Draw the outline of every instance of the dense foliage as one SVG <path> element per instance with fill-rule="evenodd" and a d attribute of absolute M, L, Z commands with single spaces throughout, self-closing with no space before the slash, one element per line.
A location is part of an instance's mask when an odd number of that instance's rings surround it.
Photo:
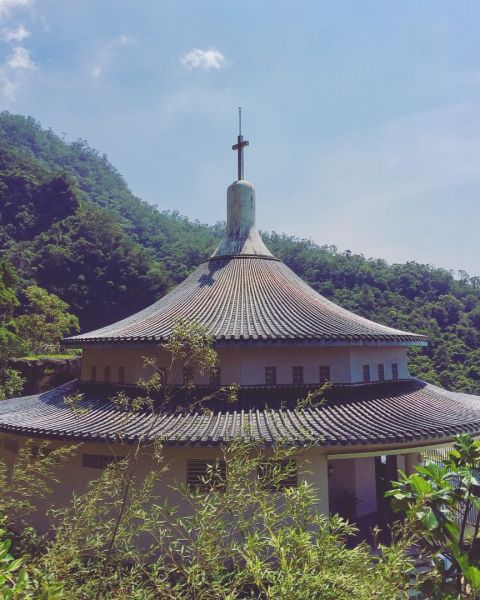
<path fill-rule="evenodd" d="M 4 112 L 0 115 L 0 251 L 10 258 L 25 285 L 35 283 L 56 294 L 70 305 L 85 330 L 122 318 L 149 304 L 182 279 L 216 247 L 222 225 L 209 226 L 191 222 L 174 212 L 162 212 L 133 196 L 122 177 L 107 160 L 83 140 L 67 143 L 32 119 Z M 267 245 L 299 275 L 325 296 L 360 314 L 386 324 L 426 334 L 431 341 L 429 348 L 411 353 L 412 373 L 453 390 L 480 393 L 480 277 L 471 277 L 461 270 L 458 277 L 446 270 L 416 263 L 390 265 L 385 262 L 282 235 L 263 234 Z M 159 199 L 162 204 L 171 206 L 171 199 Z"/>
<path fill-rule="evenodd" d="M 0 260 L 0 400 L 11 397 L 20 393 L 23 387 L 24 381 L 18 372 L 11 367 L 10 359 L 32 354 L 57 352 L 59 348 L 59 343 L 62 338 L 78 330 L 78 318 L 69 312 L 69 305 L 55 295 L 35 285 L 28 286 L 20 292 L 18 287 L 19 281 L 11 267 L 6 263 Z M 18 297 L 19 293 L 23 295 L 23 304 Z"/>
<path fill-rule="evenodd" d="M 234 443 L 224 454 L 229 481 L 220 481 L 215 466 L 204 478 L 201 490 L 175 484 L 167 500 L 161 492 L 168 464 L 158 444 L 148 472 L 134 478 L 120 524 L 116 528 L 116 518 L 124 499 L 130 460 L 114 463 L 81 494 L 73 497 L 69 505 L 52 510 L 53 526 L 48 536 L 40 536 L 31 528 L 18 525 L 28 521 L 30 511 L 49 501 L 48 490 L 37 483 L 60 477 L 67 465 L 58 464 L 67 457 L 65 449 L 50 451 L 43 445 L 32 459 L 32 443 L 28 442 L 17 455 L 13 483 L 8 480 L 0 460 L 0 517 L 5 524 L 0 530 L 0 580 L 5 597 L 59 600 L 125 599 L 206 600 L 228 599 L 301 600 L 308 599 L 335 600 L 408 599 L 410 560 L 406 553 L 407 538 L 388 547 L 379 546 L 374 554 L 366 543 L 349 549 L 347 542 L 356 528 L 336 516 L 328 518 L 316 512 L 317 492 L 305 483 L 282 492 L 283 502 L 270 490 L 281 477 L 279 470 L 270 469 L 261 478 L 253 476 L 266 463 L 262 453 L 244 442 Z M 110 560 L 106 569 L 104 559 L 115 529 L 116 533 Z M 291 450 L 278 449 L 271 460 L 291 455 Z M 7 527 L 14 522 L 17 534 L 8 536 Z M 187 514 L 183 516 L 180 506 L 188 506 Z M 7 556 L 2 562 L 2 548 Z"/>
<path fill-rule="evenodd" d="M 461 435 L 456 438 L 453 448 L 443 460 L 427 461 L 427 465 L 417 466 L 414 473 L 409 476 L 402 474 L 399 481 L 393 482 L 393 489 L 386 494 L 392 498 L 393 508 L 406 514 L 406 527 L 417 536 L 416 542 L 421 553 L 434 568 L 425 574 L 421 588 L 427 598 L 434 600 L 446 600 L 460 598 L 479 600 L 480 594 L 480 442 L 466 435 Z"/>

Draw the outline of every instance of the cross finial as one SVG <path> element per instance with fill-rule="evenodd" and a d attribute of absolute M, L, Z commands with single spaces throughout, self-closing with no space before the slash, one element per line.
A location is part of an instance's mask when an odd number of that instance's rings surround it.
<path fill-rule="evenodd" d="M 249 142 L 243 139 L 241 132 L 241 107 L 239 107 L 239 134 L 237 137 L 237 144 L 233 145 L 231 149 L 238 151 L 238 180 L 244 180 L 244 162 L 243 151 L 244 147 L 248 146 Z"/>

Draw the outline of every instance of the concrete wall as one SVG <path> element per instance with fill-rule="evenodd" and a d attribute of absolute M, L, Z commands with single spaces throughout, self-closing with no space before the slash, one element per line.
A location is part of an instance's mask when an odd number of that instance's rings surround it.
<path fill-rule="evenodd" d="M 356 512 L 356 516 L 359 517 L 375 512 L 377 509 L 376 484 L 375 465 L 375 457 L 367 457 L 365 458 L 359 458 L 354 460 L 355 470 L 355 494 L 358 500 Z"/>
<path fill-rule="evenodd" d="M 329 480 L 330 511 L 334 513 L 338 512 L 348 518 L 365 516 L 377 510 L 376 491 L 375 458 L 370 456 L 365 458 L 336 460 L 328 462 L 331 473 Z M 353 499 L 357 500 L 353 514 L 349 514 Z"/>
<path fill-rule="evenodd" d="M 404 459 L 404 467 L 405 465 L 404 471 L 406 474 L 408 476 L 415 472 L 414 467 L 423 464 L 422 455 L 418 452 L 414 452 L 412 453 L 408 453 L 403 455 Z"/>
<path fill-rule="evenodd" d="M 37 500 L 38 511 L 31 518 L 31 523 L 42 531 L 46 531 L 49 524 L 48 509 L 69 505 L 73 492 L 80 494 L 86 491 L 89 481 L 100 478 L 102 469 L 89 468 L 82 465 L 82 453 L 124 457 L 134 446 L 102 443 L 85 443 L 78 446 L 73 456 L 59 466 L 57 473 L 60 483 L 52 485 L 53 493 L 45 500 Z M 150 450 L 142 451 L 136 472 L 138 478 L 142 478 L 152 469 L 167 465 L 168 469 L 163 475 L 154 493 L 170 501 L 172 505 L 179 506 L 179 514 L 188 514 L 189 508 L 183 504 L 180 495 L 171 489 L 177 484 L 185 485 L 187 476 L 187 461 L 192 459 L 205 460 L 223 457 L 221 448 L 197 447 L 165 447 L 163 453 L 163 459 L 160 464 L 153 459 Z M 323 453 L 317 449 L 299 452 L 297 459 L 299 481 L 305 480 L 312 484 L 318 491 L 320 498 L 318 510 L 328 515 L 328 501 L 327 462 Z M 14 443 L 20 448 L 27 442 L 26 437 L 0 433 L 0 457 L 10 469 L 18 455 L 7 448 Z M 49 447 L 58 447 L 59 442 L 49 442 Z M 37 445 L 41 442 L 33 440 Z"/>
<path fill-rule="evenodd" d="M 398 363 L 398 375 L 400 379 L 409 377 L 407 359 L 407 349 L 404 347 L 389 347 L 361 347 L 357 348 L 353 347 L 350 350 L 351 383 L 358 383 L 363 381 L 363 365 L 369 364 L 370 368 L 370 373 L 371 381 L 378 381 L 378 364 L 384 364 L 385 374 L 385 380 L 392 380 L 392 363 Z"/>
<path fill-rule="evenodd" d="M 314 488 L 319 498 L 318 511 L 325 515 L 329 515 L 329 492 L 328 463 L 325 454 L 318 449 L 313 449 L 299 454 L 297 459 L 299 471 L 299 481 L 303 480 Z"/>
<path fill-rule="evenodd" d="M 378 381 L 378 363 L 385 364 L 385 380 L 392 379 L 391 363 L 398 363 L 400 378 L 408 377 L 406 347 L 332 347 L 326 348 L 316 347 L 254 348 L 239 347 L 235 348 L 219 348 L 218 353 L 222 384 L 257 385 L 265 385 L 265 367 L 276 366 L 278 384 L 292 384 L 292 366 L 303 366 L 304 384 L 319 384 L 319 366 L 330 366 L 332 383 L 357 383 L 363 381 L 363 364 L 370 364 L 371 381 Z M 169 357 L 159 349 L 146 348 L 110 348 L 86 348 L 83 353 L 82 366 L 82 380 L 90 381 L 92 364 L 97 367 L 97 381 L 104 382 L 104 368 L 110 366 L 110 381 L 114 383 L 118 382 L 118 366 L 125 367 L 125 383 L 134 384 L 142 377 L 146 377 L 150 371 L 144 367 L 144 357 L 158 357 L 158 366 L 167 367 L 169 363 Z M 194 374 L 195 385 L 209 384 L 209 373 L 201 374 L 197 370 Z M 178 365 L 177 383 L 181 383 L 183 376 L 182 366 Z"/>

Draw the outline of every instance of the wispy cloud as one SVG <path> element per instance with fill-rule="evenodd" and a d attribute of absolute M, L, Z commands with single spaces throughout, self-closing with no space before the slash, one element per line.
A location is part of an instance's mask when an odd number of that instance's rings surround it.
<path fill-rule="evenodd" d="M 127 46 L 133 44 L 135 40 L 129 36 L 125 35 L 121 35 L 98 50 L 92 67 L 91 68 L 91 76 L 96 79 L 102 76 L 114 58 L 117 49 L 123 46 Z"/>
<path fill-rule="evenodd" d="M 225 56 L 217 50 L 213 48 L 206 50 L 195 48 L 183 55 L 180 60 L 181 64 L 188 70 L 200 69 L 208 71 L 211 70 L 218 70 L 225 66 L 226 62 Z"/>
<path fill-rule="evenodd" d="M 32 0 L 0 0 L 0 18 L 7 16 L 11 11 L 17 8 L 29 6 L 32 4 Z"/>
<path fill-rule="evenodd" d="M 37 69 L 37 67 L 31 58 L 30 53 L 27 49 L 21 46 L 15 46 L 6 60 L 0 67 L 0 87 L 2 95 L 7 101 L 12 102 L 16 99 L 17 92 L 21 86 L 25 81 L 26 73 Z"/>
<path fill-rule="evenodd" d="M 25 39 L 30 36 L 30 32 L 21 24 L 15 29 L 2 29 L 2 39 L 7 42 L 21 42 Z"/>
<path fill-rule="evenodd" d="M 13 50 L 12 54 L 7 58 L 6 65 L 9 68 L 13 70 L 32 70 L 36 69 L 36 66 L 32 60 L 30 56 L 30 52 L 25 48 L 21 46 L 16 46 Z"/>
<path fill-rule="evenodd" d="M 18 86 L 18 82 L 15 81 L 4 74 L 0 68 L 0 81 L 1 91 L 3 96 L 7 101 L 12 102 L 15 100 L 16 95 Z"/>
<path fill-rule="evenodd" d="M 20 87 L 26 81 L 27 73 L 36 70 L 37 67 L 31 56 L 30 51 L 22 45 L 23 41 L 30 36 L 30 32 L 21 23 L 15 26 L 4 27 L 0 31 L 0 41 L 4 47 L 4 54 L 6 57 L 0 65 L 0 94 L 7 102 L 13 102 Z M 10 13 L 18 9 L 29 7 L 33 4 L 33 0 L 0 0 L 0 20 L 10 18 Z"/>
<path fill-rule="evenodd" d="M 407 115 L 389 122 L 365 135 L 343 140 L 313 160 L 310 170 L 314 175 L 309 192 L 305 193 L 305 203 L 309 205 L 317 232 L 310 229 L 309 233 L 319 240 L 337 243 L 340 247 L 360 250 L 369 255 L 383 256 L 390 260 L 408 260 L 415 257 L 425 260 L 438 260 L 446 265 L 454 261 L 445 256 L 429 257 L 428 248 L 435 243 L 428 237 L 437 235 L 436 216 L 450 206 L 445 200 L 463 196 L 459 192 L 464 186 L 480 185 L 480 119 L 476 104 L 462 103 L 429 111 Z M 450 236 L 450 244 L 457 231 L 453 225 L 450 230 L 437 234 Z M 297 226 L 305 231 L 305 223 L 299 220 Z M 458 265 L 465 264 L 465 257 L 458 257 Z"/>

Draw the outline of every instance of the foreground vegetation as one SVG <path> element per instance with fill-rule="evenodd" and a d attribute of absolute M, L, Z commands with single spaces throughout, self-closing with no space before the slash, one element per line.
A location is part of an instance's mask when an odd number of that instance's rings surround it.
<path fill-rule="evenodd" d="M 29 524 L 30 515 L 61 478 L 63 464 L 78 447 L 63 448 L 51 451 L 42 445 L 33 458 L 31 441 L 17 455 L 12 477 L 7 477 L 7 470 L 0 464 L 0 598 L 37 599 L 199 599 L 203 600 L 261 598 L 266 599 L 377 600 L 408 599 L 415 590 L 428 600 L 478 600 L 480 596 L 480 565 L 478 520 L 469 527 L 463 526 L 465 501 L 478 501 L 480 443 L 463 436 L 458 439 L 449 461 L 443 468 L 428 464 L 395 485 L 390 494 L 405 512 L 405 523 L 397 525 L 391 545 L 370 547 L 365 542 L 350 548 L 348 543 L 357 528 L 337 516 L 326 517 L 317 513 L 318 491 L 304 482 L 293 488 L 281 487 L 289 473 L 285 466 L 294 454 L 292 448 L 276 448 L 268 458 L 258 448 L 239 440 L 224 448 L 225 470 L 216 461 L 196 489 L 179 484 L 168 490 L 162 480 L 168 470 L 160 440 L 150 446 L 153 468 L 142 476 L 135 474 L 126 494 L 134 451 L 125 459 L 110 466 L 66 507 L 49 510 L 53 525 L 48 536 L 40 536 Z M 420 559 L 424 566 L 421 573 L 414 569 Z M 180 507 L 187 507 L 186 517 Z"/>
<path fill-rule="evenodd" d="M 10 470 L 0 463 L 0 575 L 0 592 L 5 598 L 86 599 L 238 599 L 242 598 L 293 599 L 318 598 L 336 600 L 348 598 L 390 600 L 393 596 L 406 597 L 408 582 L 404 574 L 410 567 L 403 540 L 388 547 L 379 546 L 375 556 L 365 543 L 350 550 L 345 543 L 356 529 L 338 517 L 327 518 L 317 513 L 318 491 L 304 482 L 292 487 L 286 484 L 296 472 L 294 447 L 275 447 L 268 453 L 253 443 L 237 440 L 223 447 L 223 458 L 211 461 L 208 471 L 192 485 L 178 484 L 168 485 L 164 478 L 170 466 L 164 456 L 161 438 L 151 441 L 149 436 L 164 405 L 171 405 L 182 391 L 170 383 L 186 364 L 207 372 L 218 360 L 209 335 L 199 324 L 179 322 L 164 349 L 171 356 L 167 370 L 160 369 L 152 358 L 147 361 L 154 374 L 140 385 L 143 393 L 133 399 L 121 392 L 111 400 L 122 409 L 126 424 L 139 410 L 152 412 L 151 424 L 134 445 L 125 443 L 121 433 L 118 437 L 117 457 L 98 479 L 93 481 L 66 506 L 53 508 L 48 495 L 61 478 L 63 465 L 80 447 L 72 445 L 56 448 L 29 442 L 21 448 Z M 31 526 L 32 513 L 47 506 L 53 528 L 47 536 L 39 536 Z M 74 412 L 86 410 L 79 395 L 66 399 Z M 235 387 L 215 392 L 229 402 L 235 402 Z M 139 464 L 151 464 L 150 470 L 138 469 Z"/>
<path fill-rule="evenodd" d="M 81 445 L 26 441 L 8 466 L 0 460 L 0 599 L 111 599 L 230 600 L 251 599 L 387 600 L 407 598 L 416 590 L 435 600 L 480 600 L 480 512 L 467 527 L 472 508 L 480 510 L 480 442 L 460 435 L 446 464 L 421 466 L 410 476 L 403 475 L 390 492 L 396 508 L 406 517 L 392 530 L 391 544 L 372 547 L 364 543 L 348 547 L 357 528 L 337 515 L 328 517 L 318 513 L 321 492 L 302 479 L 292 484 L 297 476 L 296 460 L 308 449 L 282 444 L 267 450 L 247 440 L 234 440 L 223 446 L 221 457 L 210 461 L 206 473 L 188 484 L 167 482 L 168 465 L 161 438 L 150 439 L 158 418 L 193 384 L 187 381 L 181 389 L 174 385 L 179 371 L 188 365 L 206 373 L 218 363 L 209 333 L 200 324 L 178 322 L 163 349 L 171 357 L 167 369 L 158 367 L 154 358 L 145 359 L 152 372 L 150 379 L 138 382 L 142 392 L 135 398 L 120 392 L 111 400 L 122 412 L 125 424 L 140 411 L 151 413 L 150 425 L 134 443 L 127 443 L 120 431 L 112 451 L 112 461 L 99 478 L 90 482 L 85 490 L 76 490 L 67 506 L 54 506 L 50 494 L 60 483 L 69 459 L 81 449 Z M 31 524 L 46 512 L 51 523 L 50 531 L 42 536 Z M 88 410 L 79 394 L 65 400 L 75 414 Z M 221 388 L 213 394 L 227 402 L 236 402 L 236 387 Z M 321 390 L 298 402 L 303 407 L 321 401 Z M 427 566 L 422 575 L 416 572 L 415 562 L 420 557 Z M 195 410 L 202 410 L 202 401 L 195 400 Z"/>
<path fill-rule="evenodd" d="M 113 552 L 105 569 L 105 558 L 124 498 L 128 461 L 111 465 L 85 493 L 74 498 L 70 506 L 55 511 L 52 535 L 44 539 L 25 528 L 10 551 L 20 562 L 0 562 L 0 576 L 6 570 L 12 597 L 33 598 L 91 599 L 95 598 L 182 599 L 229 599 L 252 598 L 304 600 L 308 598 L 331 600 L 407 598 L 408 581 L 404 572 L 412 567 L 406 557 L 404 540 L 389 547 L 378 546 L 375 555 L 365 543 L 350 550 L 345 544 L 356 528 L 337 517 L 326 518 L 316 512 L 317 492 L 306 484 L 284 490 L 281 495 L 271 491 L 280 484 L 285 472 L 262 469 L 263 478 L 251 476 L 265 466 L 265 460 L 255 448 L 239 441 L 225 449 L 226 481 L 214 466 L 197 491 L 178 484 L 172 501 L 166 502 L 158 492 L 166 466 L 160 444 L 153 450 L 158 466 L 143 477 L 137 476 L 128 496 L 128 502 L 116 532 Z M 7 494 L 2 493 L 1 507 L 11 520 L 16 518 Z M 292 451 L 277 448 L 270 460 L 286 459 Z M 46 459 L 40 455 L 36 460 L 36 475 L 48 471 L 48 465 L 40 466 Z M 19 457 L 25 471 L 26 456 L 32 448 L 26 448 Z M 177 505 L 189 506 L 189 516 L 181 516 Z M 49 459 L 60 459 L 51 452 Z M 23 594 L 14 595 L 17 587 Z"/>

